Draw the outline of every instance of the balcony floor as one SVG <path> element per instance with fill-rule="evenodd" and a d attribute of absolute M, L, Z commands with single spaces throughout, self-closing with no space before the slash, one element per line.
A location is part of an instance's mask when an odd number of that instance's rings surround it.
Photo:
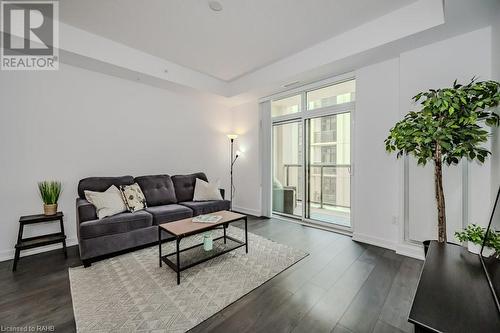
<path fill-rule="evenodd" d="M 323 208 L 320 208 L 319 204 L 314 204 L 314 202 L 311 206 L 311 219 L 316 220 L 321 222 L 330 223 L 342 226 L 350 227 L 350 208 L 339 207 L 327 205 L 323 205 Z M 294 215 L 301 216 L 302 214 L 302 202 L 297 202 L 297 206 L 294 210 Z"/>

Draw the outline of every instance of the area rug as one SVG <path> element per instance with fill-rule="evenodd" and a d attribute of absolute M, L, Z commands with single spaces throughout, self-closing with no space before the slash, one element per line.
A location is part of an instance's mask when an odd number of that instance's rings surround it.
<path fill-rule="evenodd" d="M 158 246 L 151 247 L 95 263 L 89 268 L 78 267 L 69 269 L 69 274 L 76 327 L 78 332 L 185 332 L 229 305 L 289 267 L 306 256 L 307 253 L 248 232 L 249 242 L 249 254 L 245 253 L 244 247 L 235 250 L 181 272 L 181 284 L 177 285 L 175 272 L 165 264 L 160 268 L 158 264 Z M 202 242 L 203 235 L 197 235 L 182 240 L 180 248 L 186 248 Z M 185 251 L 181 257 L 181 264 L 192 257 L 207 255 L 202 249 Z M 244 239 L 244 231 L 235 227 L 229 227 L 228 234 L 235 238 Z M 174 252 L 175 241 L 163 244 L 162 254 Z M 225 246 L 222 242 L 214 242 L 214 247 L 219 248 L 231 245 L 229 240 Z M 223 234 L 220 230 L 212 231 L 214 238 Z"/>

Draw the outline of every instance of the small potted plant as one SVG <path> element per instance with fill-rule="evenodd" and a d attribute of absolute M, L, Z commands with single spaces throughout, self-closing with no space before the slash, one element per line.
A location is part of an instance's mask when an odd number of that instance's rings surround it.
<path fill-rule="evenodd" d="M 482 227 L 475 224 L 471 224 L 461 231 L 455 232 L 455 237 L 461 242 L 467 242 L 469 252 L 477 254 L 481 253 L 481 248 L 485 238 L 486 229 Z M 491 230 L 489 232 L 488 239 L 485 245 L 486 245 L 485 252 L 484 250 L 482 255 L 489 256 L 500 249 L 496 248 L 498 247 L 499 234 Z"/>
<path fill-rule="evenodd" d="M 493 254 L 495 258 L 500 259 L 500 232 L 493 230 L 495 229 L 490 229 L 486 237 L 486 242 L 485 244 L 488 249 L 487 251 L 483 250 L 482 256 L 488 257 L 492 254 Z"/>
<path fill-rule="evenodd" d="M 58 205 L 57 204 L 62 188 L 61 182 L 55 181 L 43 181 L 38 183 L 38 186 L 41 197 L 44 204 L 44 215 L 54 215 L 57 213 L 57 209 Z"/>

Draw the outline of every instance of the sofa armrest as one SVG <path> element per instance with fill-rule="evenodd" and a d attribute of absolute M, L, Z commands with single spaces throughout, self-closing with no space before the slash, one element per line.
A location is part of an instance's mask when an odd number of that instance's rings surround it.
<path fill-rule="evenodd" d="M 225 200 L 225 189 L 220 188 L 219 190 L 223 200 L 224 198 Z"/>
<path fill-rule="evenodd" d="M 86 200 L 85 199 L 77 198 L 76 201 L 76 213 L 77 223 L 79 224 L 86 221 L 95 220 L 97 219 L 97 213 L 95 208 L 93 204 Z"/>

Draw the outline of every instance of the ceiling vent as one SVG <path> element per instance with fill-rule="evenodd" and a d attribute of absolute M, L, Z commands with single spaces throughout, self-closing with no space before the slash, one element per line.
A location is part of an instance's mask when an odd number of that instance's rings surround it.
<path fill-rule="evenodd" d="M 296 85 L 301 82 L 299 81 L 295 81 L 288 83 L 282 86 L 285 88 L 288 88 L 292 86 Z"/>

